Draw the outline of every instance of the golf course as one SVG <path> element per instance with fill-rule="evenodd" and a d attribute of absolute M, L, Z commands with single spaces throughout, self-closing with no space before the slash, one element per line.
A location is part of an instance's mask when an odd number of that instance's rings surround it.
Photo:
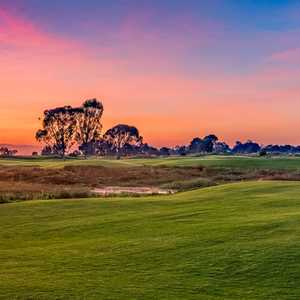
<path fill-rule="evenodd" d="M 0 0 L 0 108 L 0 300 L 300 300 L 300 136 L 298 132 L 300 125 L 300 0 L 73 0 Z"/>
<path fill-rule="evenodd" d="M 299 299 L 300 292 L 300 182 L 284 180 L 253 180 L 215 185 L 167 195 L 107 197 L 103 198 L 34 200 L 0 204 L 0 299 L 217 299 Z M 49 169 L 62 169 L 69 166 L 78 167 L 90 165 L 109 168 L 144 168 L 149 165 L 155 168 L 164 165 L 180 170 L 187 167 L 203 166 L 208 168 L 251 169 L 264 169 L 297 171 L 300 166 L 300 158 L 208 157 L 104 160 L 100 159 L 77 160 L 31 159 L 2 159 L 1 166 L 32 166 Z"/>

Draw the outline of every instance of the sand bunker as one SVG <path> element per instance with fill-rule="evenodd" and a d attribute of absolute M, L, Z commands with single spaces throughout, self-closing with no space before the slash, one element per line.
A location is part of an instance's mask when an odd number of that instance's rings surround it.
<path fill-rule="evenodd" d="M 176 191 L 168 189 L 162 189 L 154 187 L 127 187 L 111 186 L 107 186 L 109 187 L 98 188 L 94 189 L 93 192 L 100 195 L 107 196 L 105 195 L 124 194 L 139 194 L 143 195 L 162 194 L 172 194 L 176 192 Z"/>

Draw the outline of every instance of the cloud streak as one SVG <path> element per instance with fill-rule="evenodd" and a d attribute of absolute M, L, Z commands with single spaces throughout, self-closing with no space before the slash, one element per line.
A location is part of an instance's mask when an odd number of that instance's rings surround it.
<path fill-rule="evenodd" d="M 71 46 L 75 46 L 73 42 L 59 38 L 41 31 L 35 24 L 19 16 L 13 15 L 9 10 L 0 7 L 0 45 L 10 47 L 17 47 L 28 48 L 32 49 L 41 48 L 50 50 L 57 49 L 63 49 L 68 50 Z"/>

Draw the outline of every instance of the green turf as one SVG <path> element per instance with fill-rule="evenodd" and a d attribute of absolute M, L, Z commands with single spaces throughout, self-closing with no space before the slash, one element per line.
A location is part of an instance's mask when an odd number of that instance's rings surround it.
<path fill-rule="evenodd" d="M 0 299 L 211 299 L 281 299 L 300 299 L 300 183 L 292 182 L 253 182 L 224 185 L 170 196 L 137 198 L 35 201 L 0 205 Z"/>
<path fill-rule="evenodd" d="M 88 165 L 112 167 L 126 167 L 150 165 L 151 166 L 159 166 L 163 165 L 170 166 L 202 166 L 224 168 L 222 167 L 231 168 L 252 168 L 277 169 L 300 170 L 300 157 L 289 157 L 285 156 L 279 157 L 258 157 L 236 156 L 220 156 L 213 155 L 209 156 L 205 156 L 197 157 L 193 156 L 183 157 L 154 158 L 144 159 L 139 158 L 131 159 L 123 159 L 119 160 L 113 159 L 91 158 L 87 159 L 69 159 L 65 160 L 40 157 L 34 158 L 18 158 L 0 159 L 0 165 L 17 166 L 38 166 L 50 168 L 64 167 L 70 165 Z"/>

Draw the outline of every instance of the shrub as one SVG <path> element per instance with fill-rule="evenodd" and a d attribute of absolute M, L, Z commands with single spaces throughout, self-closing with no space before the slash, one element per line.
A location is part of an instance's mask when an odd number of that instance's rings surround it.
<path fill-rule="evenodd" d="M 198 178 L 194 179 L 181 181 L 176 181 L 162 185 L 161 188 L 165 189 L 169 189 L 173 190 L 182 191 L 194 189 L 207 187 L 215 185 L 215 183 L 211 180 L 207 178 Z"/>

